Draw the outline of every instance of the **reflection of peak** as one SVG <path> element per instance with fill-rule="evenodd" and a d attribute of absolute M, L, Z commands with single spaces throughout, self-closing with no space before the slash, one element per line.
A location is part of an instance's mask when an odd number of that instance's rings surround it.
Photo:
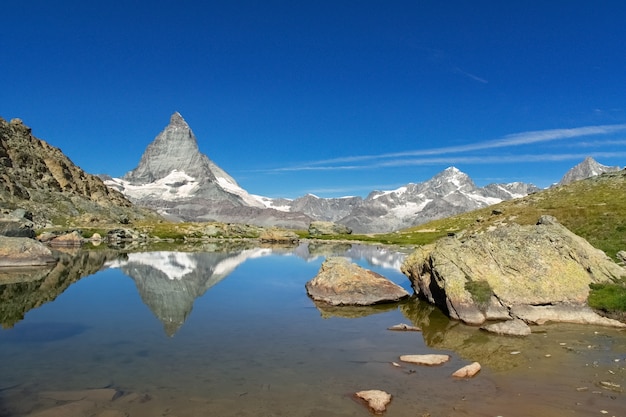
<path fill-rule="evenodd" d="M 166 335 L 173 336 L 183 324 L 192 310 L 195 299 L 201 296 L 210 288 L 215 285 L 231 273 L 235 268 L 248 259 L 269 254 L 272 250 L 264 249 L 251 249 L 233 253 L 219 252 L 188 253 L 184 252 L 156 252 L 134 253 L 128 254 L 128 260 L 109 264 L 110 268 L 120 268 L 122 272 L 134 280 L 143 301 L 163 324 Z"/>
<path fill-rule="evenodd" d="M 128 255 L 128 262 L 150 266 L 164 273 L 166 277 L 172 280 L 179 280 L 196 269 L 197 265 L 195 260 L 190 255 L 192 254 L 181 252 L 145 252 L 143 253 L 133 253 Z"/>

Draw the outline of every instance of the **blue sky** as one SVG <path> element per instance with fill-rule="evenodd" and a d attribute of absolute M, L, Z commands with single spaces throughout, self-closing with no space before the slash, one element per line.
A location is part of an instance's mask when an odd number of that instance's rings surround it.
<path fill-rule="evenodd" d="M 605 165 L 626 166 L 626 1 L 531 0 L 527 1 L 323 1 L 96 1 L 18 1 L 3 3 L 0 30 L 0 118 L 21 118 L 38 137 L 58 147 L 86 172 L 121 176 L 136 166 L 145 148 L 167 124 L 172 113 L 178 110 L 194 130 L 201 150 L 236 179 L 248 192 L 275 197 L 364 195 L 375 189 L 393 189 L 410 182 L 422 182 L 451 165 L 469 174 L 479 186 L 494 182 L 527 181 L 543 187 L 559 180 L 566 171 L 589 155 Z"/>

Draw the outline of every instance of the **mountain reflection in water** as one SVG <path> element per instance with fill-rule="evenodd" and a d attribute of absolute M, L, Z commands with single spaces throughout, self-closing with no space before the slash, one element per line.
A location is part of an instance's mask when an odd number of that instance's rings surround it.
<path fill-rule="evenodd" d="M 0 276 L 0 320 L 5 330 L 0 330 L 0 355 L 5 358 L 0 385 L 0 415 L 9 417 L 33 415 L 49 406 L 39 393 L 111 386 L 125 393 L 140 393 L 141 402 L 126 406 L 121 399 L 97 407 L 119 410 L 119 415 L 144 417 L 148 415 L 295 416 L 351 416 L 368 414 L 361 404 L 353 401 L 348 394 L 364 389 L 383 389 L 395 396 L 385 416 L 428 415 L 585 416 L 607 411 L 608 416 L 626 415 L 626 332 L 615 329 L 570 325 L 541 326 L 526 338 L 497 336 L 446 318 L 437 308 L 412 298 L 404 302 L 368 307 L 335 307 L 314 303 L 306 294 L 304 283 L 315 275 L 326 256 L 342 255 L 383 275 L 410 291 L 409 281 L 398 271 L 405 255 L 385 247 L 343 244 L 304 244 L 294 247 L 209 246 L 200 251 L 127 252 L 103 250 L 64 255 L 52 270 Z M 391 366 L 401 354 L 448 353 L 453 359 L 439 367 Z M 482 372 L 472 380 L 454 380 L 450 374 L 473 360 L 482 363 Z M 387 328 L 402 321 L 421 328 L 422 332 L 390 332 Z"/>

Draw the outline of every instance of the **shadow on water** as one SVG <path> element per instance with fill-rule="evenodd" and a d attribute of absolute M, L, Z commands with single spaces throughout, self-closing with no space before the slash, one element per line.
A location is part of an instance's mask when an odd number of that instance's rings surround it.
<path fill-rule="evenodd" d="M 77 323 L 49 322 L 35 322 L 31 323 L 19 323 L 11 329 L 0 332 L 0 343 L 43 343 L 67 339 L 81 334 L 89 328 L 87 326 Z"/>

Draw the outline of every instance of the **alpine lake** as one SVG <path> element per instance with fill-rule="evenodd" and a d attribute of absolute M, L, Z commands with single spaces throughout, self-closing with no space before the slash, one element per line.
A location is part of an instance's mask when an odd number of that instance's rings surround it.
<path fill-rule="evenodd" d="M 102 417 L 187 416 L 251 416 L 335 417 L 372 415 L 366 404 L 354 397 L 357 390 L 382 389 L 393 396 L 384 416 L 582 416 L 626 416 L 626 330 L 585 325 L 551 324 L 535 327 L 528 337 L 498 336 L 447 318 L 436 308 L 413 297 L 403 302 L 369 307 L 333 307 L 316 303 L 306 294 L 305 283 L 314 277 L 327 256 L 344 256 L 412 291 L 409 281 L 399 270 L 406 253 L 392 247 L 352 244 L 301 243 L 294 247 L 254 246 L 242 241 L 167 250 L 84 249 L 62 254 L 58 265 L 45 269 L 0 271 L 0 416 L 98 416 Z M 450 354 L 451 360 L 440 366 L 420 366 L 399 361 L 400 354 Z M 450 374 L 475 360 L 483 369 L 474 378 L 458 379 Z M 422 331 L 392 331 L 387 328 L 400 323 L 418 326 Z"/>

